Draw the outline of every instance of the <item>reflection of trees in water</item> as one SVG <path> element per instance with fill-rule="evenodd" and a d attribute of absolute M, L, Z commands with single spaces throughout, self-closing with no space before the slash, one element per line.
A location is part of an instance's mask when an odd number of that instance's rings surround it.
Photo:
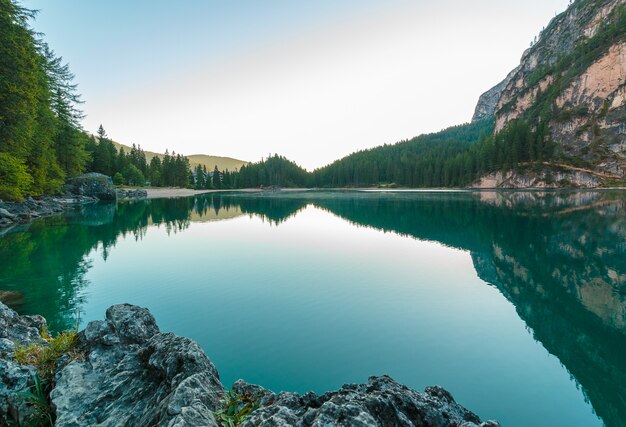
<path fill-rule="evenodd" d="M 235 208 L 239 210 L 244 214 L 257 216 L 263 220 L 275 225 L 279 224 L 294 216 L 306 206 L 308 202 L 301 198 L 297 197 L 293 198 L 289 197 L 272 196 L 264 193 L 215 193 L 202 196 L 216 209 L 231 209 Z"/>
<path fill-rule="evenodd" d="M 358 225 L 440 243 L 470 251 L 479 276 L 496 287 L 515 305 L 520 316 L 547 350 L 556 355 L 581 385 L 596 411 L 610 427 L 626 419 L 626 357 L 626 238 L 626 206 L 623 193 L 574 192 L 520 193 L 323 193 L 304 193 L 216 193 L 187 198 L 159 199 L 90 206 L 65 217 L 36 222 L 22 231 L 8 234 L 0 240 L 0 290 L 20 290 L 25 296 L 24 304 L 17 308 L 23 312 L 43 314 L 56 330 L 74 326 L 76 310 L 83 304 L 82 290 L 87 287 L 88 254 L 97 248 L 106 257 L 120 237 L 132 236 L 136 240 L 142 239 L 152 226 L 164 226 L 168 234 L 186 230 L 192 220 L 209 221 L 231 218 L 240 215 L 257 216 L 277 226 L 311 204 Z"/>
<path fill-rule="evenodd" d="M 120 237 L 132 236 L 137 240 L 143 238 L 149 225 L 164 225 L 169 233 L 184 230 L 189 226 L 189 214 L 194 199 L 176 199 L 171 201 L 156 200 L 136 202 L 113 204 L 100 204 L 81 207 L 65 216 L 38 221 L 29 226 L 0 238 L 0 290 L 19 292 L 25 296 L 16 309 L 21 312 L 42 314 L 46 317 L 52 330 L 66 329 L 74 326 L 78 312 L 84 301 L 81 291 L 89 285 L 85 275 L 90 267 L 87 255 L 98 248 L 105 260 Z"/>

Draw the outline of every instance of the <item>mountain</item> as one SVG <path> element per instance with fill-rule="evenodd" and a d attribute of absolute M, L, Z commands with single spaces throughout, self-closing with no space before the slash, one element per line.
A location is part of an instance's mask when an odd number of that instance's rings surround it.
<path fill-rule="evenodd" d="M 243 165 L 249 164 L 249 162 L 228 157 L 213 156 L 202 154 L 196 154 L 185 156 L 189 159 L 191 170 L 199 164 L 204 165 L 211 170 L 217 165 L 218 169 L 222 171 L 227 169 L 231 171 L 239 170 Z M 156 156 L 160 157 L 162 159 L 164 155 L 160 153 L 145 151 L 147 163 L 149 163 L 152 158 Z M 130 153 L 131 147 L 114 141 L 113 143 L 117 149 L 123 148 L 126 153 Z"/>
<path fill-rule="evenodd" d="M 546 130 L 545 138 L 554 142 L 556 149 L 555 162 L 566 167 L 574 167 L 601 182 L 612 179 L 617 180 L 626 178 L 626 0 L 577 0 L 564 12 L 553 19 L 530 48 L 523 53 L 520 63 L 503 81 L 480 97 L 474 118 L 479 120 L 491 115 L 495 119 L 494 134 L 500 133 L 516 121 L 523 121 L 534 131 L 542 127 Z"/>

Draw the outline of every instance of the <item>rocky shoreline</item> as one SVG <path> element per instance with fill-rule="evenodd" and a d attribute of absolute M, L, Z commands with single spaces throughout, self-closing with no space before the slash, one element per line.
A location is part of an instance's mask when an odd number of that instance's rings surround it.
<path fill-rule="evenodd" d="M 70 195 L 61 197 L 47 197 L 35 198 L 29 197 L 23 202 L 6 202 L 0 201 L 0 228 L 31 222 L 36 219 L 60 214 L 72 206 L 94 203 L 99 200 L 95 197 L 76 195 Z"/>
<path fill-rule="evenodd" d="M 96 173 L 89 173 L 69 179 L 59 196 L 45 196 L 36 198 L 30 197 L 21 202 L 7 202 L 0 200 L 0 228 L 11 227 L 15 225 L 27 223 L 40 218 L 61 214 L 68 209 L 78 206 L 102 201 L 115 201 L 119 199 L 143 199 L 147 197 L 147 191 L 143 189 L 116 189 L 110 177 Z"/>
<path fill-rule="evenodd" d="M 244 427 L 261 426 L 423 426 L 494 427 L 500 425 L 493 421 L 481 422 L 478 416 L 456 403 L 448 391 L 440 387 L 427 387 L 424 392 L 418 392 L 398 383 L 388 376 L 370 377 L 367 384 L 346 384 L 338 390 L 319 395 L 311 392 L 303 395 L 288 392 L 274 393 L 259 386 L 237 381 L 230 393 L 224 389 L 217 370 L 202 349 L 193 340 L 160 331 L 153 316 L 147 309 L 122 303 L 108 308 L 105 321 L 92 321 L 78 335 L 73 356 L 64 355 L 58 358 L 48 399 L 50 413 L 57 426 L 105 425 L 110 426 L 227 426 L 232 413 L 223 409 L 225 404 L 250 410 L 234 424 Z M 27 425 L 37 409 L 23 394 L 34 388 L 37 370 L 34 366 L 19 364 L 14 357 L 16 346 L 49 345 L 40 333 L 46 322 L 41 316 L 21 316 L 0 302 L 0 425 Z M 239 402 L 227 401 L 235 396 Z"/>

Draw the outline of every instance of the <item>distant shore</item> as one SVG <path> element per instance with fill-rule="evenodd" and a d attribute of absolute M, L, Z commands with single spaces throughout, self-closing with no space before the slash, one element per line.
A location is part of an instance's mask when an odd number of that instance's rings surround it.
<path fill-rule="evenodd" d="M 348 188 L 283 188 L 278 191 L 266 190 L 260 188 L 238 189 L 227 189 L 219 190 L 213 189 L 199 190 L 169 187 L 171 188 L 153 188 L 147 187 L 147 199 L 184 197 L 210 193 L 225 192 L 251 193 L 266 192 L 272 194 L 318 191 L 350 191 L 373 192 L 490 192 L 495 191 L 499 192 L 524 191 L 589 191 L 626 190 L 624 187 L 575 188 L 534 188 L 522 189 L 484 188 L 480 189 L 474 188 L 382 188 L 370 187 Z"/>
<path fill-rule="evenodd" d="M 166 187 L 168 188 L 144 188 L 147 192 L 147 199 L 160 198 L 166 198 L 183 197 L 196 195 L 215 192 L 228 191 L 233 191 L 231 190 L 198 190 L 182 188 Z"/>

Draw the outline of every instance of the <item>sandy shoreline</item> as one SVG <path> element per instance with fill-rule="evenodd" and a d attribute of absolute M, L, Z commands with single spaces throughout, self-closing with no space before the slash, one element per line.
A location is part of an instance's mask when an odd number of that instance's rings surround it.
<path fill-rule="evenodd" d="M 147 198 L 151 199 L 154 198 L 166 198 L 183 197 L 190 196 L 207 193 L 216 192 L 222 190 L 199 190 L 179 188 L 144 188 L 147 192 Z"/>

